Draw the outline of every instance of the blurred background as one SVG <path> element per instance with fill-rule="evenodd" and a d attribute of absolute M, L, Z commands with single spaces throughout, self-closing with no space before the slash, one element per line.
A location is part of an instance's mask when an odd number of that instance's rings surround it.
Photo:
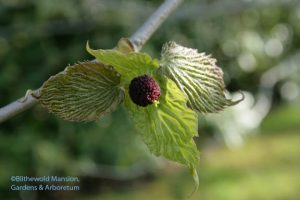
<path fill-rule="evenodd" d="M 300 29 L 300 0 L 191 0 L 185 2 L 159 29 L 142 50 L 159 59 L 163 43 L 173 40 L 182 45 L 195 48 L 213 55 L 224 72 L 225 83 L 233 98 L 239 98 L 237 91 L 242 90 L 246 97 L 243 102 L 218 114 L 199 115 L 199 138 L 194 138 L 200 150 L 200 164 L 199 168 L 200 188 L 190 199 L 213 200 L 217 199 L 228 200 L 264 200 L 268 199 L 289 200 L 300 199 Z M 171 200 L 185 199 L 193 190 L 194 183 L 186 168 L 151 155 L 129 121 L 122 107 L 95 123 L 75 123 L 59 120 L 38 105 L 0 125 L 0 199 L 10 200 L 21 199 L 31 200 L 44 199 L 65 200 L 69 199 L 84 200 L 125 200 L 129 199 L 150 200 L 156 199 Z M 94 48 L 113 48 L 120 37 L 130 36 L 162 2 L 158 0 L 62 0 L 0 0 L 0 107 L 23 96 L 27 89 L 36 89 L 51 76 L 63 70 L 66 65 L 93 58 L 84 50 L 87 39 Z M 10 177 L 15 175 L 32 176 L 44 176 L 51 175 L 79 177 L 81 190 L 77 192 L 46 191 L 42 192 L 19 192 L 10 190 Z"/>

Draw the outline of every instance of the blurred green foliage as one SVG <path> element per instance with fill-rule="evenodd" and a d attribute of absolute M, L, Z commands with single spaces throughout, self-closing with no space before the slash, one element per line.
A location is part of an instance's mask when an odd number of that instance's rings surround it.
<path fill-rule="evenodd" d="M 37 105 L 34 108 L 0 125 L 0 199 L 42 199 L 68 199 L 79 195 L 78 199 L 182 199 L 191 191 L 192 181 L 187 173 L 167 168 L 170 174 L 163 176 L 152 173 L 139 179 L 124 181 L 93 177 L 84 173 L 98 164 L 129 166 L 144 160 L 148 168 L 153 159 L 129 122 L 126 114 L 122 108 L 96 123 L 81 124 L 61 121 Z M 34 89 L 40 87 L 42 83 L 52 75 L 63 70 L 66 65 L 91 58 L 84 49 L 87 39 L 94 48 L 113 48 L 120 37 L 130 36 L 162 1 L 114 0 L 106 1 L 86 0 L 42 1 L 28 0 L 0 0 L 0 106 L 5 105 L 24 95 L 27 89 Z M 162 44 L 167 41 L 173 40 L 185 46 L 189 46 L 211 54 L 218 59 L 218 63 L 224 70 L 225 81 L 229 91 L 246 90 L 256 94 L 262 73 L 299 51 L 300 39 L 300 7 L 297 1 L 282 3 L 278 1 L 235 9 L 220 9 L 220 5 L 231 1 L 194 1 L 188 1 L 159 29 L 143 49 L 155 57 L 159 57 Z M 300 185 L 298 154 L 300 150 L 298 140 L 299 126 L 295 125 L 299 119 L 299 107 L 280 106 L 290 103 L 282 95 L 280 88 L 283 82 L 279 82 L 274 91 L 273 99 L 277 110 L 264 122 L 262 131 L 268 132 L 270 136 L 252 141 L 245 149 L 233 151 L 222 149 L 206 154 L 207 144 L 213 139 L 208 130 L 201 130 L 201 149 L 204 150 L 201 169 L 201 186 L 194 199 L 297 199 L 300 195 L 297 189 Z M 62 194 L 58 193 L 26 194 L 10 191 L 10 178 L 14 175 L 43 176 L 48 175 L 72 175 L 82 177 L 82 190 L 79 194 L 67 193 Z M 280 136 L 271 135 L 279 129 Z M 265 146 L 270 146 L 267 155 Z M 200 9 L 201 5 L 206 5 L 205 9 Z M 99 197 L 98 193 L 105 195 Z"/>
<path fill-rule="evenodd" d="M 300 162 L 299 156 L 300 148 L 300 135 L 292 130 L 281 135 L 273 135 L 266 137 L 262 137 L 259 139 L 251 139 L 243 148 L 234 151 L 224 148 L 211 149 L 202 153 L 202 161 L 200 165 L 201 170 L 199 191 L 189 199 L 196 200 L 200 199 L 205 200 L 219 199 L 228 200 L 248 200 L 252 199 L 263 200 L 279 200 L 284 199 L 295 200 L 299 198 L 300 194 L 298 189 L 300 186 L 300 170 L 299 166 Z M 193 186 L 188 177 L 188 174 L 178 170 L 172 173 L 166 174 L 162 176 L 155 181 L 141 187 L 121 192 L 115 192 L 109 191 L 106 193 L 77 198 L 79 200 L 96 200 L 100 199 L 111 200 L 120 200 L 141 199 L 145 200 L 158 199 L 171 200 L 186 199 Z"/>

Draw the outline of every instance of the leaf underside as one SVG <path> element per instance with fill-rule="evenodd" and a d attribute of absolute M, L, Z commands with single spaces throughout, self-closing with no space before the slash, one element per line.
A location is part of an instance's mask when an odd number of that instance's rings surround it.
<path fill-rule="evenodd" d="M 150 151 L 157 156 L 163 156 L 171 160 L 187 165 L 191 170 L 196 184 L 198 184 L 198 178 L 196 170 L 196 166 L 198 162 L 198 151 L 193 139 L 193 137 L 198 135 L 197 129 L 198 127 L 197 114 L 186 106 L 186 99 L 183 93 L 181 92 L 173 81 L 161 75 L 154 76 L 161 87 L 161 93 L 158 106 L 150 105 L 146 107 L 142 107 L 135 105 L 127 95 L 125 98 L 125 105 L 129 110 L 129 115 L 132 119 L 137 129 L 143 138 Z"/>
<path fill-rule="evenodd" d="M 114 110 L 119 103 L 124 99 L 124 92 L 119 88 L 120 76 L 113 68 L 106 65 L 94 62 L 85 62 L 66 67 L 64 71 L 59 73 L 48 80 L 42 86 L 39 100 L 43 106 L 47 108 L 52 113 L 66 120 L 73 121 L 93 121 L 98 119 L 105 114 Z"/>
<path fill-rule="evenodd" d="M 216 65 L 216 60 L 209 55 L 205 55 L 205 53 L 198 53 L 197 50 L 180 46 L 173 42 L 168 42 L 163 46 L 161 64 L 161 72 L 175 82 L 178 87 L 182 90 L 188 99 L 188 105 L 189 107 L 202 113 L 212 113 L 220 111 L 227 107 L 238 103 L 226 98 L 224 92 L 225 88 L 223 78 L 223 73 L 221 68 Z"/>

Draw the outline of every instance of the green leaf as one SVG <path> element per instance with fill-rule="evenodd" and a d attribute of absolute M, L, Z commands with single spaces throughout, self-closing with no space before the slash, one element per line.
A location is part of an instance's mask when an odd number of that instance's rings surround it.
<path fill-rule="evenodd" d="M 121 75 L 121 83 L 124 84 L 129 84 L 131 80 L 135 77 L 146 74 L 152 74 L 155 69 L 159 66 L 159 64 L 157 60 L 153 59 L 148 55 L 144 53 L 133 52 L 125 53 L 122 52 L 117 50 L 93 50 L 90 48 L 88 42 L 87 45 L 87 51 L 97 59 L 98 61 L 103 63 L 109 65 L 113 66 Z"/>
<path fill-rule="evenodd" d="M 154 77 L 159 84 L 161 89 L 161 95 L 159 99 L 159 104 L 155 105 L 150 105 L 146 107 L 140 107 L 133 103 L 128 95 L 125 98 L 125 104 L 129 110 L 129 115 L 132 119 L 137 129 L 142 136 L 150 151 L 157 156 L 161 155 L 169 159 L 186 165 L 190 168 L 197 185 L 198 183 L 198 178 L 196 170 L 196 166 L 198 162 L 198 153 L 197 148 L 193 140 L 193 137 L 198 135 L 197 128 L 198 130 L 198 125 L 197 114 L 186 106 L 186 99 L 183 93 L 181 92 L 173 81 L 161 75 Z"/>
<path fill-rule="evenodd" d="M 169 42 L 164 45 L 162 50 L 161 67 L 160 72 L 162 73 L 174 81 L 178 87 L 182 90 L 188 99 L 188 106 L 193 109 L 203 113 L 212 113 L 220 111 L 227 107 L 239 103 L 226 98 L 224 92 L 225 88 L 223 78 L 223 70 L 216 65 L 216 60 L 209 55 L 205 55 L 205 53 L 198 53 L 196 49 L 187 48 L 176 44 L 175 42 Z"/>
<path fill-rule="evenodd" d="M 124 99 L 124 92 L 119 88 L 120 76 L 113 68 L 106 65 L 94 62 L 84 62 L 67 67 L 64 71 L 59 73 L 48 80 L 42 86 L 39 100 L 43 106 L 47 108 L 49 111 L 66 120 L 73 121 L 91 121 L 96 120 L 105 114 L 115 110 L 116 106 Z"/>

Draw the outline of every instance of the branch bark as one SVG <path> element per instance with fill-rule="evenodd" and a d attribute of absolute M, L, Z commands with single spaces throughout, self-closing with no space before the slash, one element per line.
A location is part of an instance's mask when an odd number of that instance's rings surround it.
<path fill-rule="evenodd" d="M 148 19 L 130 38 L 131 42 L 135 45 L 136 50 L 139 51 L 158 28 L 166 19 L 183 1 L 184 0 L 166 0 Z"/>
<path fill-rule="evenodd" d="M 158 28 L 166 19 L 184 0 L 166 0 L 161 5 L 146 21 L 130 38 L 131 41 L 134 45 L 136 50 L 139 51 L 152 35 Z M 0 123 L 1 123 L 30 108 L 38 102 L 32 95 L 38 95 L 40 89 L 38 89 L 28 94 L 23 97 L 5 106 L 0 109 Z"/>

